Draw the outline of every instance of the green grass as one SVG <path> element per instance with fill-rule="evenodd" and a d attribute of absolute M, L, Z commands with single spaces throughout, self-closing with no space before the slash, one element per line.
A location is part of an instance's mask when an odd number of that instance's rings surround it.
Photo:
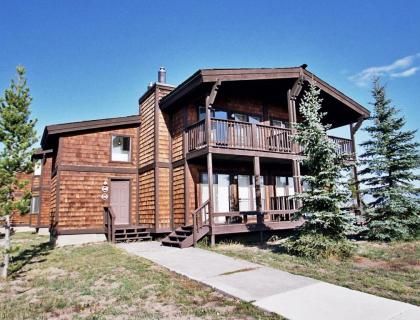
<path fill-rule="evenodd" d="M 7 281 L 0 281 L 0 319 L 111 319 L 115 318 L 122 319 L 280 319 L 282 318 L 264 312 L 247 303 L 230 298 L 198 283 L 172 273 L 141 258 L 130 255 L 110 244 L 100 244 L 77 247 L 51 248 L 46 237 L 24 233 L 12 236 L 13 243 L 19 245 L 19 250 L 13 254 L 13 259 L 10 267 L 11 275 Z"/>
<path fill-rule="evenodd" d="M 420 241 L 402 243 L 393 243 L 389 244 L 362 242 L 357 243 L 357 251 L 354 257 L 344 261 L 334 260 L 322 260 L 316 261 L 289 255 L 282 250 L 281 244 L 277 243 L 262 245 L 258 245 L 254 243 L 220 243 L 212 249 L 203 244 L 200 246 L 219 253 L 275 268 L 295 274 L 303 275 L 331 283 L 380 296 L 410 303 L 420 306 Z"/>

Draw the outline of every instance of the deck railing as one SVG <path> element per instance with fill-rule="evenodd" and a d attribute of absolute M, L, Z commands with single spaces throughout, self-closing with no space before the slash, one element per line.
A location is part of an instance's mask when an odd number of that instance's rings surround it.
<path fill-rule="evenodd" d="M 256 144 L 257 149 L 261 150 L 265 150 L 273 152 L 290 153 L 292 152 L 291 129 L 270 126 L 257 124 L 256 127 Z"/>
<path fill-rule="evenodd" d="M 211 118 L 210 137 L 210 145 L 216 147 L 223 148 L 262 151 L 281 153 L 292 153 L 292 133 L 291 129 L 271 126 L 260 124 L 253 124 L 246 122 Z M 198 150 L 207 145 L 205 125 L 205 121 L 202 120 L 186 128 L 186 142 L 188 152 Z M 354 152 L 352 140 L 344 138 L 334 137 L 329 137 L 336 143 L 340 154 L 353 155 Z"/>
<path fill-rule="evenodd" d="M 186 132 L 186 136 L 188 151 L 198 150 L 199 149 L 206 145 L 205 124 L 205 120 L 202 120 L 188 127 Z"/>
<path fill-rule="evenodd" d="M 193 231 L 193 245 L 195 246 L 197 242 L 197 233 L 198 235 L 200 229 L 203 225 L 207 225 L 209 223 L 208 214 L 208 207 L 209 201 L 207 200 L 199 207 L 192 213 Z"/>
<path fill-rule="evenodd" d="M 329 136 L 330 139 L 338 145 L 338 152 L 341 154 L 352 155 L 353 153 L 353 144 L 351 139 L 342 138 L 333 136 Z"/>
<path fill-rule="evenodd" d="M 115 215 L 111 207 L 109 206 L 105 206 L 104 209 L 104 221 L 105 229 L 107 236 L 107 240 L 110 242 L 115 243 Z"/>

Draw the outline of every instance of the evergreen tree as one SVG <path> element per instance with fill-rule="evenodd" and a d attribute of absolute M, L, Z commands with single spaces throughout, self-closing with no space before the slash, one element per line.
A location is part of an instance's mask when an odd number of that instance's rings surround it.
<path fill-rule="evenodd" d="M 365 188 L 361 191 L 373 199 L 368 205 L 366 216 L 369 238 L 385 241 L 409 239 L 418 235 L 420 221 L 419 214 L 419 190 L 413 186 L 413 182 L 419 179 L 414 170 L 419 167 L 420 156 L 418 150 L 419 144 L 414 141 L 416 131 L 403 130 L 405 123 L 404 118 L 398 115 L 398 110 L 391 105 L 391 100 L 387 98 L 384 86 L 376 79 L 373 84 L 372 90 L 374 111 L 371 118 L 372 124 L 364 129 L 370 134 L 370 140 L 362 143 L 365 151 L 359 158 L 363 168 L 359 173 L 362 177 L 360 183 Z"/>
<path fill-rule="evenodd" d="M 17 177 L 17 173 L 24 172 L 28 172 L 32 170 L 31 155 L 33 151 L 32 146 L 37 141 L 35 128 L 36 120 L 31 119 L 30 105 L 32 100 L 27 86 L 24 67 L 18 65 L 17 70 L 17 79 L 11 81 L 11 85 L 4 93 L 4 97 L 0 97 L 0 142 L 2 146 L 0 153 L 0 214 L 5 222 L 6 235 L 5 242 L 5 251 L 2 276 L 6 278 L 9 260 L 10 244 L 10 220 L 12 215 L 16 213 L 27 213 L 29 209 L 29 198 L 28 194 L 22 198 L 16 199 L 13 192 L 23 188 L 26 182 L 18 181 Z"/>
<path fill-rule="evenodd" d="M 346 234 L 353 230 L 353 219 L 348 210 L 341 209 L 350 200 L 350 193 L 346 185 L 342 180 L 344 170 L 346 169 L 344 156 L 337 153 L 337 145 L 328 137 L 327 130 L 331 127 L 322 123 L 325 113 L 321 112 L 321 106 L 320 89 L 312 82 L 305 92 L 302 101 L 299 105 L 299 110 L 303 118 L 303 122 L 296 125 L 297 133 L 294 140 L 303 147 L 304 158 L 302 162 L 303 166 L 308 173 L 301 178 L 310 187 L 297 197 L 301 202 L 301 207 L 295 215 L 296 219 L 303 217 L 307 220 L 299 232 L 306 234 L 313 234 L 320 235 L 337 240 L 345 239 Z"/>

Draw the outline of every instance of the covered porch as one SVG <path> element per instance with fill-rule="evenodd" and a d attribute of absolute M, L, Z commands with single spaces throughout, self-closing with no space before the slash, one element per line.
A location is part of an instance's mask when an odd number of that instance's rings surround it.
<path fill-rule="evenodd" d="M 299 203 L 293 196 L 303 190 L 300 179 L 300 168 L 296 159 L 279 159 L 220 154 L 208 154 L 192 159 L 188 163 L 189 169 L 192 175 L 194 183 L 196 209 L 190 218 L 198 230 L 203 225 L 208 225 L 213 239 L 215 235 L 222 234 L 286 229 L 293 229 L 300 225 L 304 222 L 293 220 L 293 214 L 299 207 Z"/>

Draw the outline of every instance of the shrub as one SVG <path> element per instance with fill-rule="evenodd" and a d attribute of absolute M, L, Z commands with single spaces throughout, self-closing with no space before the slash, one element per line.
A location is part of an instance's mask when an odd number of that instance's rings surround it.
<path fill-rule="evenodd" d="M 321 235 L 313 234 L 306 234 L 296 238 L 287 240 L 284 244 L 284 248 L 287 253 L 294 255 L 312 259 L 320 259 L 335 258 L 344 259 L 350 257 L 353 253 L 356 247 L 346 239 L 335 239 Z"/>

